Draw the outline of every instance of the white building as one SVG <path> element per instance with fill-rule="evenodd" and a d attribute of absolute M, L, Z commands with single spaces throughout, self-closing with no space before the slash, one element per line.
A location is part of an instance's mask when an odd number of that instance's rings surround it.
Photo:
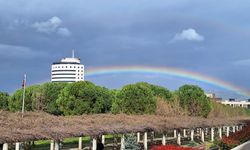
<path fill-rule="evenodd" d="M 225 101 L 220 101 L 221 104 L 222 102 L 222 104 L 234 107 L 241 107 L 250 109 L 250 101 L 243 100 L 233 101 L 227 100 L 223 100 Z"/>
<path fill-rule="evenodd" d="M 51 67 L 51 81 L 54 82 L 71 82 L 84 81 L 84 65 L 80 63 L 80 59 L 74 57 L 74 51 L 72 51 L 72 57 L 70 58 L 64 58 L 59 62 L 54 62 Z"/>

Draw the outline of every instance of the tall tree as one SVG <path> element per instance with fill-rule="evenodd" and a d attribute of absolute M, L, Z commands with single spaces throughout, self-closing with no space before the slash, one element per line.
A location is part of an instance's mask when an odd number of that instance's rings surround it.
<path fill-rule="evenodd" d="M 9 100 L 9 110 L 14 111 L 21 111 L 22 105 L 23 89 L 18 89 L 20 90 L 15 91 L 15 93 L 13 94 Z M 35 85 L 27 87 L 26 86 L 25 93 L 25 110 L 28 111 L 32 111 L 33 109 L 33 107 L 32 106 L 34 102 L 33 95 L 37 89 L 38 89 L 40 85 Z"/>
<path fill-rule="evenodd" d="M 6 92 L 0 92 L 0 109 L 7 110 L 8 110 L 8 104 L 9 94 Z"/>
<path fill-rule="evenodd" d="M 55 115 L 59 115 L 62 113 L 59 109 L 58 105 L 56 103 L 57 98 L 58 100 L 59 95 L 64 88 L 66 87 L 67 83 L 63 82 L 49 82 L 43 84 L 37 89 L 33 95 L 33 109 L 37 110 L 41 110 Z"/>
<path fill-rule="evenodd" d="M 80 115 L 86 113 L 104 113 L 110 111 L 112 101 L 112 97 L 109 91 L 105 88 L 99 87 L 88 81 L 79 81 L 81 82 L 77 82 L 69 84 L 63 89 L 57 100 L 57 103 L 61 111 L 66 115 Z"/>
<path fill-rule="evenodd" d="M 156 100 L 151 89 L 146 85 L 143 83 L 135 83 L 137 84 L 132 84 L 124 86 L 119 92 L 117 95 L 117 100 L 116 102 L 118 106 L 119 104 L 118 108 L 120 112 L 131 114 L 141 114 L 145 113 L 147 114 L 154 113 L 156 108 Z"/>
<path fill-rule="evenodd" d="M 180 104 L 184 109 L 188 110 L 191 116 L 200 116 L 207 117 L 208 114 L 211 110 L 211 103 L 210 99 L 206 96 L 204 92 L 200 87 L 193 85 L 185 85 L 181 87 L 178 89 L 177 94 L 180 100 Z"/>

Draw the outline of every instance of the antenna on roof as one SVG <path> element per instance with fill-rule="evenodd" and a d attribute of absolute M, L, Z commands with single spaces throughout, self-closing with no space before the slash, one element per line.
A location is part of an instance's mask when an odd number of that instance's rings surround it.
<path fill-rule="evenodd" d="M 74 55 L 75 51 L 73 49 L 72 52 L 72 58 L 76 57 L 74 56 L 75 54 Z"/>

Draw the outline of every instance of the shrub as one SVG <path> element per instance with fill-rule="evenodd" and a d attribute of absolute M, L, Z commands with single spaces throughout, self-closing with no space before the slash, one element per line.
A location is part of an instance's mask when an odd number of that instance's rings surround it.
<path fill-rule="evenodd" d="M 226 149 L 226 148 L 229 149 L 234 147 L 249 140 L 250 140 L 250 125 L 249 125 L 245 127 L 240 131 L 238 131 L 229 135 L 228 137 L 223 136 L 223 137 L 220 144 L 221 146 L 222 147 Z"/>

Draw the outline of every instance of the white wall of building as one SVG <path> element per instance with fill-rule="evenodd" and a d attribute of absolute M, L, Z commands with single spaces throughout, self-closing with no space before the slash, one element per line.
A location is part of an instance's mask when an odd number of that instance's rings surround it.
<path fill-rule="evenodd" d="M 82 64 L 80 64 L 80 59 L 76 58 L 64 58 L 59 62 L 53 63 L 51 67 L 51 81 L 54 82 L 71 82 L 84 81 L 84 65 Z"/>

